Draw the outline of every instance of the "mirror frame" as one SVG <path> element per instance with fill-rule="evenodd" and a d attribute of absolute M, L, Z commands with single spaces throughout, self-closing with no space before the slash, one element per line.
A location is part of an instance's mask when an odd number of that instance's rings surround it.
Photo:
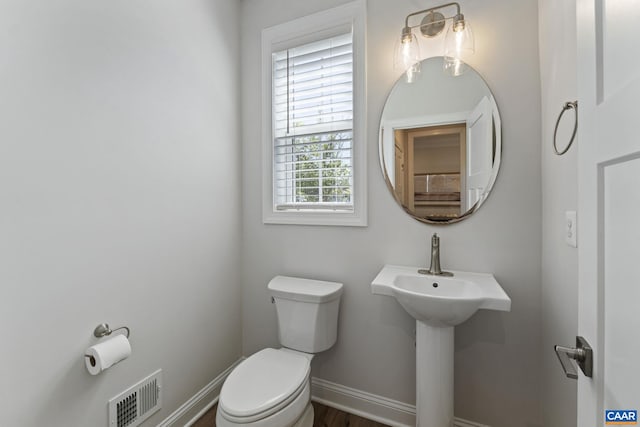
<path fill-rule="evenodd" d="M 477 74 L 480 79 L 485 85 L 491 95 L 490 100 L 492 109 L 493 127 L 493 131 L 495 139 L 495 149 L 491 174 L 483 196 L 470 208 L 463 214 L 455 218 L 436 220 L 417 216 L 408 210 L 398 198 L 395 189 L 390 180 L 386 169 L 384 153 L 384 139 L 383 118 L 385 110 L 394 91 L 399 84 L 407 84 L 404 73 L 397 79 L 386 98 L 380 117 L 379 124 L 379 158 L 381 170 L 386 185 L 392 196 L 396 202 L 408 215 L 421 222 L 427 224 L 442 225 L 454 224 L 468 218 L 481 207 L 492 192 L 500 168 L 502 155 L 502 125 L 500 112 L 494 94 L 484 78 L 474 68 L 467 64 L 467 72 L 473 72 Z M 420 64 L 430 60 L 443 60 L 443 57 L 436 56 L 423 59 Z M 437 124 L 437 120 L 431 125 L 435 126 L 439 124 L 451 124 L 443 122 Z M 445 116 L 450 116 L 456 113 L 442 115 Z"/>

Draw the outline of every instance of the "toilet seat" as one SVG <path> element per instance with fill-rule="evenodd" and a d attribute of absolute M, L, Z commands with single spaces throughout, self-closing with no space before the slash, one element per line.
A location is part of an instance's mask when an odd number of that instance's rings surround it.
<path fill-rule="evenodd" d="M 301 414 L 309 400 L 310 389 L 309 385 L 310 363 L 309 357 L 305 355 L 283 349 L 278 350 L 267 348 L 249 357 L 234 369 L 225 381 L 220 394 L 219 407 L 222 416 L 227 420 L 235 424 L 249 424 L 269 417 L 288 406 L 296 407 L 293 420 Z"/>
<path fill-rule="evenodd" d="M 313 423 L 313 409 L 310 400 L 310 383 L 306 382 L 301 393 L 287 406 L 263 418 L 252 421 L 240 418 L 232 417 L 225 413 L 223 409 L 219 408 L 217 412 L 216 423 L 217 427 L 311 427 Z M 309 412 L 310 416 L 304 417 Z"/>

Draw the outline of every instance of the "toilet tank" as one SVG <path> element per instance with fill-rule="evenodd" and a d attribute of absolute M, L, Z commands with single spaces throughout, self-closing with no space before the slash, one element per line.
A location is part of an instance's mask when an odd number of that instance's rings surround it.
<path fill-rule="evenodd" d="M 335 344 L 337 336 L 337 326 L 340 298 L 344 286 L 340 283 L 314 280 L 283 276 L 276 276 L 268 284 L 269 291 L 275 302 L 278 320 L 279 337 L 281 345 L 288 348 L 308 353 L 317 353 L 328 349 Z"/>

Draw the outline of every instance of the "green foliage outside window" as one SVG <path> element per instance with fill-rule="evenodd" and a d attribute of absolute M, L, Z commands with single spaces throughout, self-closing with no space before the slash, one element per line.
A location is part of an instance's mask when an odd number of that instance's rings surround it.
<path fill-rule="evenodd" d="M 295 163 L 295 203 L 351 203 L 351 186 L 352 166 L 350 157 L 344 158 L 344 153 L 351 153 L 351 132 L 333 133 L 307 136 L 296 138 L 294 157 Z"/>

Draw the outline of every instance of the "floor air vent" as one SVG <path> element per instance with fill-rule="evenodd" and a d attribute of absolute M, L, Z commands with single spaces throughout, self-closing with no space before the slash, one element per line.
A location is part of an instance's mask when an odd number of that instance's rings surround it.
<path fill-rule="evenodd" d="M 113 398 L 109 400 L 109 427 L 136 427 L 161 408 L 162 396 L 161 371 L 160 369 L 149 376 Z"/>

